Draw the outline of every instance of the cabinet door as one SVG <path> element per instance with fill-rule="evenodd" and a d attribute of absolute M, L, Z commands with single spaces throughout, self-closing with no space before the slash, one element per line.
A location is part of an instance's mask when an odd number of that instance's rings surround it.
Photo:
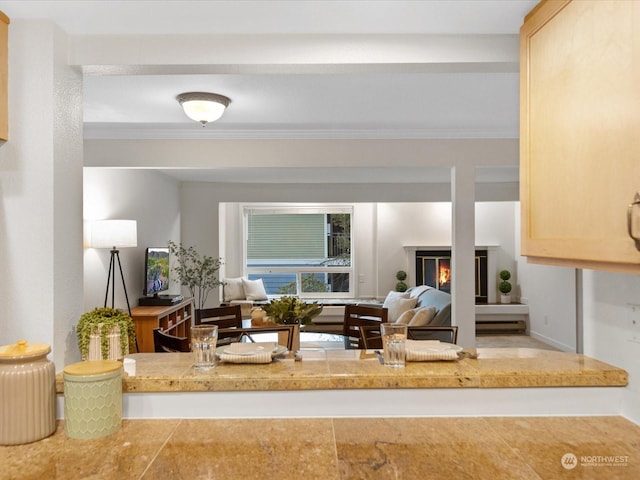
<path fill-rule="evenodd" d="M 628 208 L 640 186 L 640 1 L 582 1 L 556 0 L 542 3 L 527 16 L 521 31 L 521 167 L 522 253 L 536 262 L 640 272 L 640 253 L 628 234 L 627 223 Z"/>
<path fill-rule="evenodd" d="M 4 13 L 0 12 L 0 140 L 8 140 L 8 27 L 10 22 L 8 17 Z"/>

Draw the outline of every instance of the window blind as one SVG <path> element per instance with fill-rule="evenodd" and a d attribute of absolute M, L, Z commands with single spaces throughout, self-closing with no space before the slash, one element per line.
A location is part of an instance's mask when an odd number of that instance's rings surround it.
<path fill-rule="evenodd" d="M 251 214 L 247 216 L 248 222 L 247 258 L 251 260 L 272 259 L 297 259 L 324 258 L 326 254 L 325 214 L 261 214 L 257 215 Z"/>

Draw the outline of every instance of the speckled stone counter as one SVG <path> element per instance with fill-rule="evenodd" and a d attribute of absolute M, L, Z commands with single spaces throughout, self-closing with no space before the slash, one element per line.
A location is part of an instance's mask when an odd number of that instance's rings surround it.
<path fill-rule="evenodd" d="M 1 479 L 6 480 L 142 480 L 215 479 L 341 480 L 354 479 L 454 480 L 461 479 L 522 480 L 619 480 L 640 478 L 640 427 L 621 417 L 526 417 L 480 418 L 341 418 L 265 419 L 185 419 L 123 420 L 123 429 L 112 435 L 87 441 L 66 438 L 64 422 L 60 422 L 54 435 L 36 443 L 0 448 Z M 571 470 L 562 462 L 567 453 L 575 455 Z"/>
<path fill-rule="evenodd" d="M 458 361 L 409 362 L 404 370 L 382 366 L 373 351 L 317 349 L 301 350 L 301 361 L 287 355 L 268 364 L 219 364 L 211 371 L 199 372 L 191 368 L 192 358 L 190 353 L 150 353 L 130 355 L 136 362 L 136 375 L 123 375 L 123 418 L 249 418 L 410 417 L 524 415 L 620 415 L 627 387 L 627 373 L 619 368 L 576 354 L 526 348 L 482 348 L 462 352 Z M 61 419 L 64 410 L 63 383 L 58 375 L 58 414 Z"/>
<path fill-rule="evenodd" d="M 219 363 L 213 370 L 203 372 L 195 371 L 191 368 L 192 356 L 188 353 L 147 353 L 130 355 L 136 362 L 136 376 L 123 375 L 123 392 L 131 393 L 150 392 L 274 391 L 362 389 L 491 388 L 537 387 L 580 387 L 627 386 L 627 373 L 623 370 L 579 354 L 522 348 L 487 348 L 464 352 L 459 361 L 421 362 L 408 362 L 405 369 L 393 369 L 381 365 L 372 351 L 347 350 L 301 350 L 302 361 L 296 361 L 291 355 L 275 359 L 272 363 L 256 365 Z M 60 394 L 63 390 L 63 383 L 58 375 L 57 389 Z"/>

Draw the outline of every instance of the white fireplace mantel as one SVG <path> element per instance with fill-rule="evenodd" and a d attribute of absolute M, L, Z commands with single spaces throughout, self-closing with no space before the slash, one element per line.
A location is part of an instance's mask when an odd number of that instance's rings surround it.
<path fill-rule="evenodd" d="M 417 250 L 452 250 L 451 245 L 402 245 L 406 253 L 407 265 L 407 283 L 410 285 L 415 285 L 416 279 L 416 269 L 415 258 Z M 487 271 L 488 279 L 497 278 L 497 261 L 496 263 L 497 252 L 500 247 L 499 245 L 476 245 L 475 250 L 487 250 Z M 496 282 L 489 281 L 487 287 L 488 303 L 495 303 L 497 300 L 497 291 Z"/>

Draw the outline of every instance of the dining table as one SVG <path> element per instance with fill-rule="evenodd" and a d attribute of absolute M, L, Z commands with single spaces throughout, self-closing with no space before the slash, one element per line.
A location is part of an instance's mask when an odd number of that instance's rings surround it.
<path fill-rule="evenodd" d="M 344 350 L 348 348 L 349 344 L 349 337 L 337 333 L 312 331 L 306 330 L 305 326 L 301 326 L 299 334 L 300 350 Z M 278 333 L 260 333 L 258 334 L 252 334 L 250 338 L 244 338 L 243 341 L 249 342 L 253 340 L 263 342 L 278 341 Z M 243 328 L 251 328 L 251 319 L 243 319 Z"/>

